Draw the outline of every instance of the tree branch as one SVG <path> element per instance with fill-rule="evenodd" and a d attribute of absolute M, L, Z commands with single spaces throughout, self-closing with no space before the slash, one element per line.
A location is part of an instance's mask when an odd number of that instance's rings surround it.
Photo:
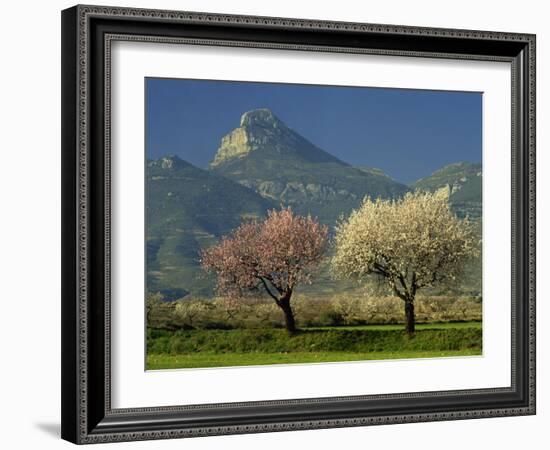
<path fill-rule="evenodd" d="M 280 303 L 278 298 L 272 293 L 267 284 L 264 278 L 264 277 L 259 276 L 258 278 L 260 279 L 267 293 L 275 300 L 276 304 L 280 306 Z"/>
<path fill-rule="evenodd" d="M 399 290 L 395 284 L 395 283 L 392 284 L 394 292 L 399 298 L 400 298 L 404 301 L 407 302 L 408 300 L 406 295 L 399 291 Z"/>
<path fill-rule="evenodd" d="M 378 271 L 377 273 L 385 277 L 389 278 L 389 273 L 386 268 L 381 265 L 378 263 L 374 263 L 374 268 Z"/>
<path fill-rule="evenodd" d="M 410 296 L 410 293 L 407 287 L 406 282 L 402 274 L 399 274 L 398 276 L 398 280 L 399 280 L 404 290 L 405 294 L 404 294 L 407 299 L 408 300 Z"/>
<path fill-rule="evenodd" d="M 420 288 L 432 285 L 436 282 L 441 281 L 445 279 L 445 274 L 441 274 L 440 275 L 439 270 L 443 268 L 447 260 L 444 256 L 439 259 L 437 266 L 433 269 L 431 278 L 428 280 L 422 283 L 423 282 L 418 282 L 417 284 L 417 288 Z M 439 274 L 439 279 L 438 277 Z"/>

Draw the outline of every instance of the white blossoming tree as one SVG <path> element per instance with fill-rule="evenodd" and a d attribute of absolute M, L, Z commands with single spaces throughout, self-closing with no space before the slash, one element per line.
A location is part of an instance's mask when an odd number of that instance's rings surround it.
<path fill-rule="evenodd" d="M 407 194 L 399 200 L 373 200 L 366 198 L 360 208 L 352 212 L 348 219 L 341 221 L 336 228 L 335 243 L 335 253 L 332 260 L 333 271 L 340 277 L 362 279 L 371 276 L 378 276 L 387 282 L 387 286 L 404 302 L 406 321 L 406 331 L 411 334 L 415 331 L 414 300 L 419 289 L 445 282 L 453 281 L 460 276 L 466 263 L 479 252 L 479 245 L 472 227 L 467 219 L 458 219 L 450 209 L 446 189 L 434 193 L 416 192 Z"/>

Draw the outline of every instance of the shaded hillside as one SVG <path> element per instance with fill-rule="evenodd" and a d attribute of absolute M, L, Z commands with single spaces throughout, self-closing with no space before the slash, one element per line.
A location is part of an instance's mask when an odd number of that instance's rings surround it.
<path fill-rule="evenodd" d="M 160 291 L 166 294 L 168 298 L 179 297 L 187 293 L 195 295 L 206 295 L 212 293 L 212 280 L 207 280 L 198 264 L 198 253 L 200 248 L 215 243 L 220 236 L 228 233 L 246 219 L 262 217 L 268 209 L 275 206 L 251 190 L 229 180 L 198 168 L 176 157 L 166 157 L 153 161 L 148 161 L 147 168 L 147 279 L 149 292 Z"/>

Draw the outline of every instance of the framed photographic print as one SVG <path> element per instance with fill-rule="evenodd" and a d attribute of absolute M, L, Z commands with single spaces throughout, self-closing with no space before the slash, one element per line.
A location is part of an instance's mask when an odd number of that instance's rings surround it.
<path fill-rule="evenodd" d="M 89 6 L 76 6 L 62 12 L 62 185 L 63 189 L 62 372 L 62 437 L 76 444 L 535 414 L 535 35 Z"/>

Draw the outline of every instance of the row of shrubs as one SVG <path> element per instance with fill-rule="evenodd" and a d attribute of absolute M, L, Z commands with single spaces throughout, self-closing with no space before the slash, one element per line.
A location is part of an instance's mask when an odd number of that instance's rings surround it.
<path fill-rule="evenodd" d="M 455 351 L 469 349 L 481 350 L 482 332 L 480 328 L 425 329 L 417 331 L 413 339 L 399 330 L 354 330 L 333 328 L 321 330 L 307 330 L 291 335 L 280 329 L 205 330 L 181 330 L 173 332 L 162 330 L 148 330 L 148 353 L 157 354 L 177 354 L 198 352 L 229 353 L 248 353 L 252 352 L 273 353 L 298 352 L 364 352 L 407 351 Z"/>
<path fill-rule="evenodd" d="M 257 299 L 245 299 L 237 301 L 230 301 L 220 298 L 209 300 L 183 299 L 171 302 L 163 301 L 161 294 L 151 294 L 147 301 L 147 327 L 168 330 L 191 329 L 282 328 L 284 321 L 280 308 L 271 300 Z M 368 297 L 350 294 L 342 294 L 328 298 L 313 298 L 303 295 L 294 295 L 292 302 L 297 327 L 335 326 L 348 326 L 372 324 L 393 324 L 404 323 L 403 301 L 395 296 Z M 415 304 L 416 322 L 423 323 L 465 321 L 482 321 L 482 303 L 480 297 L 461 297 L 431 296 L 429 297 L 417 297 Z"/>

